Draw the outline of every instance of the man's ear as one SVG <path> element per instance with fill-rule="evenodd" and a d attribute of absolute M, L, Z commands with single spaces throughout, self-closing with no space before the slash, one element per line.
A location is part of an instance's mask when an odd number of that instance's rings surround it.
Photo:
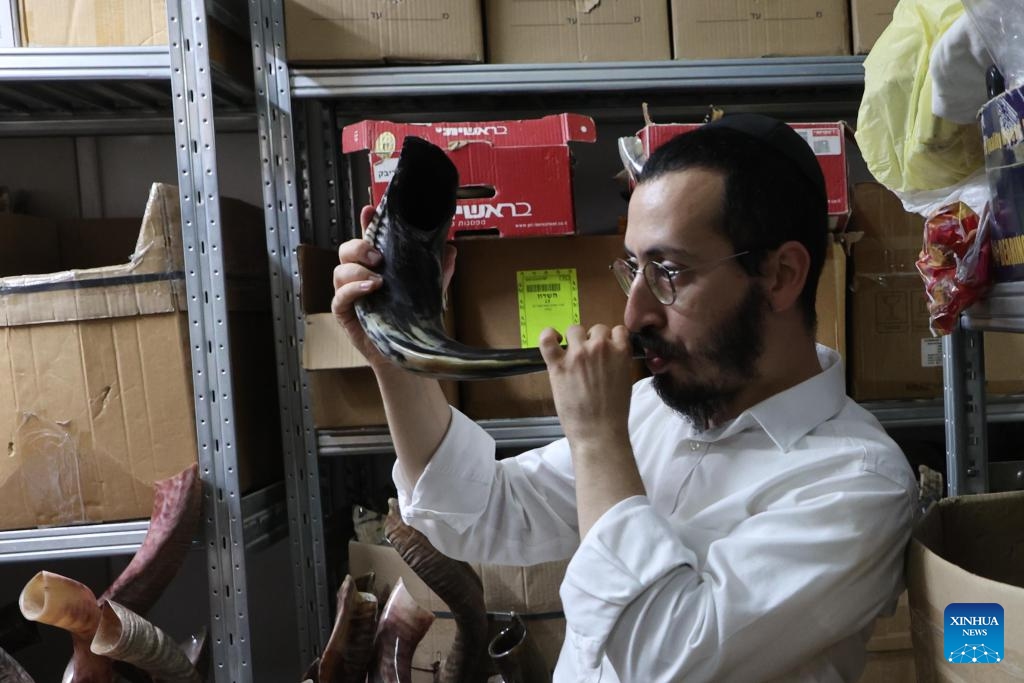
<path fill-rule="evenodd" d="M 766 293 L 773 312 L 781 312 L 789 309 L 797 303 L 806 281 L 810 265 L 810 256 L 805 246 L 798 241 L 787 241 L 778 247 L 771 256 L 765 272 L 767 279 Z"/>

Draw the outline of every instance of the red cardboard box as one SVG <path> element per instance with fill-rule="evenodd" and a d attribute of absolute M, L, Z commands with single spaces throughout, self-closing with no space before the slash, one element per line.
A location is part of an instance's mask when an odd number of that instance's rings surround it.
<path fill-rule="evenodd" d="M 371 185 L 369 201 L 377 205 L 397 165 L 402 143 L 406 136 L 418 136 L 446 150 L 458 169 L 461 186 L 473 188 L 484 194 L 493 192 L 493 196 L 458 200 L 450 238 L 468 234 L 497 234 L 502 237 L 548 236 L 575 233 L 569 142 L 593 142 L 597 139 L 594 121 L 587 116 L 565 113 L 528 120 L 475 122 L 401 123 L 367 120 L 344 127 L 342 137 L 342 152 L 369 151 Z"/>
<path fill-rule="evenodd" d="M 850 186 L 847 158 L 846 141 L 850 131 L 844 122 L 826 123 L 794 123 L 788 124 L 807 141 L 816 155 L 825 177 L 830 229 L 834 231 L 843 231 L 851 214 Z M 696 129 L 703 124 L 649 124 L 636 134 L 642 145 L 644 158 L 648 158 L 653 151 L 676 135 Z"/>

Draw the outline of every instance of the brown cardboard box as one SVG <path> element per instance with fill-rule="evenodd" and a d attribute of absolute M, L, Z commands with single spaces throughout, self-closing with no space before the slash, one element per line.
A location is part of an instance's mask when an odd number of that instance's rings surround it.
<path fill-rule="evenodd" d="M 867 646 L 867 663 L 860 679 L 861 683 L 912 683 L 916 680 L 910 626 L 909 606 L 907 592 L 900 596 L 895 613 L 891 616 L 878 618 L 875 622 L 875 627 Z"/>
<path fill-rule="evenodd" d="M 453 62 L 482 62 L 484 57 L 482 18 L 479 0 L 418 0 L 414 2 L 395 2 L 391 0 L 285 0 L 288 60 L 294 62 L 404 62 L 408 63 Z"/>
<path fill-rule="evenodd" d="M 675 59 L 718 59 L 772 56 L 850 55 L 849 9 L 845 0 L 672 0 L 673 47 Z"/>
<path fill-rule="evenodd" d="M 165 0 L 16 0 L 20 6 L 21 45 L 28 47 L 99 46 L 159 46 L 168 44 L 168 20 Z M 234 77 L 246 82 L 252 82 L 252 69 L 249 42 L 225 28 L 220 22 L 211 19 L 207 22 L 208 42 L 211 62 L 218 64 Z"/>
<path fill-rule="evenodd" d="M 857 400 L 936 398 L 943 394 L 942 340 L 931 335 L 923 282 L 916 270 L 915 263 L 922 245 L 924 218 L 905 212 L 899 199 L 883 186 L 875 183 L 862 183 L 855 186 L 852 230 L 864 235 L 853 247 L 854 275 L 853 279 L 850 346 L 851 396 Z M 1024 335 L 989 333 L 984 336 L 987 390 L 991 394 L 1012 394 L 1024 391 L 1024 369 L 1017 360 L 1024 351 Z"/>
<path fill-rule="evenodd" d="M 149 516 L 152 503 L 152 481 L 173 475 L 196 460 L 197 448 L 177 187 L 154 184 L 142 223 L 134 221 L 136 242 L 119 219 L 55 223 L 10 215 L 0 217 L 0 255 L 19 249 L 28 257 L 23 265 L 0 257 L 0 436 L 8 445 L 8 457 L 0 461 L 0 529 L 108 521 Z M 260 245 L 262 211 L 222 198 L 222 214 L 228 283 L 229 329 L 232 351 L 239 474 L 243 490 L 268 483 L 280 469 L 278 416 L 266 258 Z M 23 250 L 26 233 L 38 240 L 43 249 Z"/>
<path fill-rule="evenodd" d="M 545 238 L 509 239 L 468 239 L 459 241 L 453 285 L 457 338 L 466 345 L 489 348 L 515 348 L 536 346 L 539 329 L 531 329 L 526 334 L 528 340 L 523 344 L 517 286 L 517 272 L 572 268 L 576 277 L 579 324 L 587 327 L 600 323 L 614 325 L 622 323 L 626 298 L 609 270 L 609 265 L 624 254 L 622 235 L 591 236 L 575 235 Z M 462 382 L 460 395 L 463 412 L 474 419 L 548 416 L 556 414 L 547 373 L 536 373 L 506 378 Z M 562 293 L 571 295 L 572 287 L 566 286 Z M 638 363 L 637 378 L 641 377 Z"/>
<path fill-rule="evenodd" d="M 558 561 L 523 567 L 472 564 L 473 568 L 482 579 L 485 605 L 489 615 L 489 638 L 494 636 L 504 625 L 507 613 L 514 611 L 525 618 L 530 639 L 537 647 L 549 671 L 553 671 L 564 639 L 565 624 L 559 590 L 568 561 Z M 357 576 L 374 571 L 377 593 L 386 596 L 399 578 L 403 579 L 407 589 L 419 605 L 434 612 L 437 617 L 413 655 L 413 683 L 433 683 L 432 667 L 449 653 L 455 633 L 455 627 L 447 605 L 411 570 L 393 547 L 351 541 L 349 545 L 349 574 Z"/>
<path fill-rule="evenodd" d="M 854 54 L 865 54 L 869 53 L 875 42 L 892 20 L 893 12 L 898 0 L 851 0 L 851 17 Z"/>
<path fill-rule="evenodd" d="M 300 277 L 302 290 L 301 297 L 304 314 L 304 336 L 302 344 L 302 363 L 307 372 L 314 426 L 319 429 L 347 427 L 385 425 L 386 419 L 383 404 L 374 374 L 360 353 L 356 351 L 330 311 L 330 305 L 333 294 L 332 272 L 338 261 L 336 251 L 302 244 L 299 248 Z M 458 388 L 455 382 L 442 381 L 441 385 L 451 405 L 458 406 Z"/>
<path fill-rule="evenodd" d="M 981 683 L 1020 680 L 1024 672 L 1024 622 L 1018 616 L 1024 612 L 1024 564 L 1020 560 L 1024 550 L 1024 492 L 971 495 L 944 499 L 931 508 L 915 529 L 907 554 L 907 580 L 916 670 L 921 681 L 975 681 Z M 1002 663 L 979 666 L 949 662 L 944 645 L 944 630 L 947 626 L 946 609 L 953 603 L 996 603 L 1004 610 Z"/>
<path fill-rule="evenodd" d="M 572 0 L 486 0 L 488 63 L 625 61 L 630 60 L 666 60 L 671 58 L 667 0 L 591 0 L 587 2 Z"/>
<path fill-rule="evenodd" d="M 841 357 L 846 358 L 846 254 L 841 243 L 834 242 L 830 245 L 819 281 L 816 298 L 816 309 L 818 318 L 817 341 L 838 351 Z"/>

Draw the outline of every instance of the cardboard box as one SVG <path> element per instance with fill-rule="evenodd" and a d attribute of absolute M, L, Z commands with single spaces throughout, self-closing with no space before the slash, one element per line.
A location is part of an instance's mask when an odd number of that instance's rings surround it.
<path fill-rule="evenodd" d="M 431 63 L 448 62 L 467 63 L 482 62 L 484 58 L 482 17 L 479 0 L 418 0 L 414 2 L 395 2 L 391 0 L 284 0 L 288 60 L 292 62 Z"/>
<path fill-rule="evenodd" d="M 595 123 L 590 117 L 566 113 L 531 120 L 409 124 L 367 120 L 342 128 L 342 150 L 346 153 L 368 151 L 371 174 L 370 203 L 378 204 L 396 168 L 405 136 L 417 136 L 445 149 L 458 170 L 460 185 L 494 192 L 491 197 L 459 199 L 450 233 L 451 238 L 473 234 L 496 234 L 507 237 L 572 234 L 575 230 L 569 141 L 594 142 L 596 137 Z"/>
<path fill-rule="evenodd" d="M 842 231 L 848 222 L 851 213 L 850 180 L 847 157 L 847 140 L 852 134 L 844 122 L 817 123 L 792 123 L 788 124 L 809 143 L 821 166 L 826 186 L 830 230 Z M 648 158 L 653 151 L 679 134 L 698 129 L 702 124 L 684 124 L 676 123 L 658 124 L 650 123 L 637 132 L 644 159 Z"/>
<path fill-rule="evenodd" d="M 826 254 L 826 260 L 819 280 L 816 298 L 816 309 L 818 320 L 816 340 L 820 343 L 835 349 L 845 361 L 846 357 L 846 281 L 847 273 L 846 262 L 847 258 L 843 246 L 837 242 L 832 242 Z"/>
<path fill-rule="evenodd" d="M 666 60 L 671 58 L 667 0 L 592 0 L 582 3 L 571 0 L 486 0 L 486 20 L 489 63 L 568 62 L 622 61 L 635 60 Z"/>
<path fill-rule="evenodd" d="M 931 335 L 924 284 L 914 265 L 923 244 L 923 217 L 905 212 L 899 199 L 882 185 L 862 182 L 854 187 L 854 219 L 851 227 L 864 235 L 853 247 L 854 272 L 852 290 L 850 350 L 850 395 L 857 400 L 879 400 L 941 397 L 943 391 L 942 339 Z M 1024 391 L 1024 368 L 1016 361 L 1024 351 L 1024 336 L 1007 333 L 988 333 L 984 337 L 987 391 L 992 394 L 1014 394 Z"/>
<path fill-rule="evenodd" d="M 159 46 L 168 44 L 168 20 L 165 0 L 17 0 L 20 6 L 21 45 L 29 47 L 103 46 Z M 243 83 L 251 83 L 253 78 L 250 46 L 247 39 L 235 34 L 211 17 L 207 22 L 208 46 L 211 61 Z"/>
<path fill-rule="evenodd" d="M 851 0 L 851 17 L 854 54 L 865 54 L 869 53 L 874 44 L 884 30 L 892 22 L 893 12 L 898 0 Z"/>
<path fill-rule="evenodd" d="M 943 499 L 933 506 L 916 527 L 907 554 L 907 579 L 916 670 L 921 681 L 975 681 L 980 683 L 1019 680 L 1024 669 L 1024 624 L 1019 615 L 1024 613 L 1024 564 L 1019 560 L 1024 552 L 1024 492 L 970 495 Z M 1001 663 L 978 665 L 951 662 L 944 641 L 947 634 L 954 640 L 964 635 L 946 630 L 959 628 L 946 618 L 947 607 L 955 603 L 994 603 L 1002 607 L 1004 618 L 1000 623 L 1004 631 L 1003 646 L 991 648 L 1000 652 Z M 968 635 L 965 642 L 980 645 L 985 642 L 976 635 Z"/>
<path fill-rule="evenodd" d="M 336 250 L 299 245 L 301 298 L 304 315 L 304 334 L 301 352 L 303 366 L 307 371 L 314 426 L 318 429 L 386 425 L 386 415 L 375 376 L 363 357 L 351 344 L 330 310 L 333 288 L 332 272 L 338 261 Z M 450 404 L 459 406 L 457 383 L 443 380 L 441 384 Z M 447 323 L 452 326 L 450 314 Z"/>
<path fill-rule="evenodd" d="M 793 56 L 850 55 L 849 18 L 847 0 L 734 0 L 727 2 L 719 0 L 671 0 L 674 59 L 718 59 Z"/>
<path fill-rule="evenodd" d="M 8 445 L 8 456 L 0 464 L 0 529 L 121 520 L 149 516 L 152 503 L 152 482 L 176 473 L 196 460 L 197 448 L 178 194 L 175 186 L 156 184 L 152 188 L 140 230 L 139 221 L 103 220 L 57 222 L 8 214 L 0 216 L 0 330 L 0 433 Z M 264 225 L 260 209 L 222 198 L 225 264 L 228 275 L 229 328 L 240 483 L 243 490 L 268 483 L 280 473 L 280 440 L 267 260 L 260 241 Z"/>
<path fill-rule="evenodd" d="M 0 48 L 20 46 L 20 27 L 17 0 L 0 0 Z"/>
<path fill-rule="evenodd" d="M 544 325 L 531 324 L 532 311 L 520 306 L 519 274 L 570 272 L 575 279 L 575 286 L 570 282 L 557 283 L 559 298 L 555 303 L 573 311 L 581 325 L 587 327 L 600 323 L 614 325 L 622 323 L 626 298 L 609 269 L 612 260 L 624 256 L 622 235 L 594 236 L 572 236 L 515 240 L 477 239 L 459 243 L 453 285 L 457 338 L 466 345 L 490 348 L 516 348 L 537 346 L 537 334 Z M 474 419 L 549 416 L 556 414 L 547 373 L 536 373 L 505 378 L 463 382 L 460 395 L 463 412 Z M 638 362 L 636 380 L 643 376 L 642 364 Z M 554 325 L 563 332 L 568 323 Z M 527 318 L 524 332 L 524 311 Z"/>
<path fill-rule="evenodd" d="M 997 96 L 983 106 L 980 113 L 981 128 L 984 142 L 986 174 L 991 195 L 992 222 L 990 235 L 992 251 L 992 272 L 995 282 L 1024 280 L 1024 148 L 1021 144 L 1024 133 L 1024 87 Z"/>
<path fill-rule="evenodd" d="M 485 605 L 489 615 L 488 640 L 497 634 L 507 620 L 508 613 L 514 611 L 522 616 L 527 626 L 528 636 L 537 647 L 549 671 L 553 671 L 564 639 L 565 624 L 561 601 L 558 592 L 568 560 L 523 567 L 472 564 L 473 568 L 482 579 Z M 349 545 L 349 575 L 358 576 L 373 571 L 382 604 L 399 578 L 403 580 L 410 593 L 419 605 L 435 613 L 436 619 L 414 653 L 412 661 L 414 683 L 433 683 L 433 666 L 449 653 L 455 633 L 455 626 L 448 607 L 408 566 L 393 547 L 351 541 Z M 489 670 L 488 675 L 496 674 L 496 670 Z"/>
<path fill-rule="evenodd" d="M 892 616 L 876 618 L 873 632 L 866 647 L 867 653 L 867 660 L 864 671 L 859 680 L 863 683 L 914 683 L 917 679 L 915 673 L 911 634 L 908 596 L 905 591 L 899 598 L 895 612 Z"/>

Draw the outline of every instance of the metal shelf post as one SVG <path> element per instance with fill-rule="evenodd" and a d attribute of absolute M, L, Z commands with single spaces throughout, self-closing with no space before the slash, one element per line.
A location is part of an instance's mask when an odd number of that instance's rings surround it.
<path fill-rule="evenodd" d="M 960 328 L 943 338 L 943 364 L 946 438 L 947 484 L 948 496 L 988 492 L 989 483 L 983 337 L 981 333 Z"/>
<path fill-rule="evenodd" d="M 297 248 L 301 244 L 297 170 L 289 76 L 284 47 L 284 21 L 282 0 L 249 0 L 263 184 L 264 206 L 271 274 L 272 308 L 274 319 L 291 552 L 298 614 L 299 649 L 304 661 L 312 661 L 319 653 L 321 645 L 327 641 L 331 626 L 328 602 L 320 482 L 315 431 L 312 426 L 307 382 L 299 361 L 303 335 Z"/>
<path fill-rule="evenodd" d="M 167 5 L 169 31 L 172 96 L 182 224 L 199 463 L 204 486 L 204 521 L 207 553 L 213 663 L 217 683 L 248 683 L 252 681 L 251 653 L 246 584 L 246 560 L 237 461 L 224 264 L 222 248 L 212 86 L 204 0 L 168 0 Z"/>

